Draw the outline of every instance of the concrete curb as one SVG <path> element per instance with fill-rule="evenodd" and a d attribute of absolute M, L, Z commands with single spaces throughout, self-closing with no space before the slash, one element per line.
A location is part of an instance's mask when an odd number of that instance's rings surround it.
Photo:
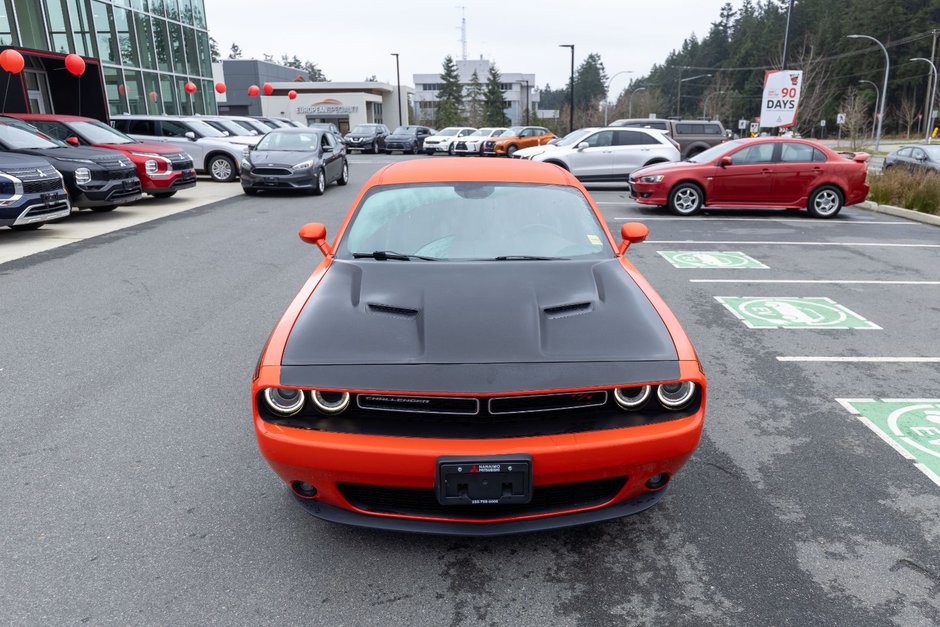
<path fill-rule="evenodd" d="M 914 221 L 936 226 L 940 226 L 940 216 L 925 213 L 888 205 L 883 205 L 870 201 L 864 201 L 854 206 L 862 209 L 908 219 Z"/>

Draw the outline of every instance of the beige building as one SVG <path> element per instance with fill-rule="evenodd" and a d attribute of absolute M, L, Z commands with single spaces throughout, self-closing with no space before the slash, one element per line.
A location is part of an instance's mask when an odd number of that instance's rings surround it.
<path fill-rule="evenodd" d="M 391 130 L 400 124 L 408 124 L 408 113 L 414 94 L 414 88 L 402 86 L 401 94 L 397 94 L 396 86 L 378 82 L 272 82 L 275 92 L 270 96 L 261 97 L 262 115 L 288 118 L 305 124 L 314 123 L 335 123 L 343 134 L 359 123 L 385 123 Z M 293 100 L 289 100 L 288 93 L 295 90 L 298 96 Z"/>

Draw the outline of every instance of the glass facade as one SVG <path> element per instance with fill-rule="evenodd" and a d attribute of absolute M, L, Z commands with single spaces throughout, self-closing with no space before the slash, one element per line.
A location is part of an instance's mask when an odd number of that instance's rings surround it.
<path fill-rule="evenodd" d="M 192 114 L 216 114 L 217 108 L 212 79 L 209 40 L 203 0 L 0 0 L 0 44 L 98 58 L 101 62 L 110 113 Z M 197 84 L 197 92 L 192 95 L 185 93 L 184 84 L 189 81 Z"/>

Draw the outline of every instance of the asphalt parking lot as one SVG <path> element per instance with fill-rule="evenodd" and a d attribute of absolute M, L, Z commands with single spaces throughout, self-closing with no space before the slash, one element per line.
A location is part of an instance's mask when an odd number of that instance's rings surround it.
<path fill-rule="evenodd" d="M 710 377 L 705 433 L 699 449 L 656 507 L 632 518 L 558 532 L 488 539 L 420 537 L 347 528 L 317 521 L 300 509 L 258 453 L 250 417 L 249 378 L 271 327 L 321 256 L 295 236 L 303 222 L 322 221 L 332 236 L 359 188 L 374 170 L 403 156 L 351 156 L 351 182 L 318 198 L 283 195 L 240 196 L 0 264 L 0 411 L 3 497 L 0 519 L 0 619 L 13 624 L 133 624 L 298 623 L 339 625 L 540 624 L 563 625 L 830 625 L 940 625 L 940 228 L 847 208 L 835 220 L 821 221 L 791 210 L 711 211 L 683 219 L 630 203 L 621 189 L 592 191 L 615 234 L 627 219 L 646 223 L 651 237 L 627 253 L 682 321 Z"/>

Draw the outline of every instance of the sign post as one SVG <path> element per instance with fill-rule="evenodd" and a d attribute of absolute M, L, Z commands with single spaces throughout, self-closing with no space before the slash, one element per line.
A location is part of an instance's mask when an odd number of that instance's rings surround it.
<path fill-rule="evenodd" d="M 795 125 L 801 91 L 802 71 L 784 70 L 766 72 L 760 120 L 760 127 L 765 128 L 788 128 Z"/>
<path fill-rule="evenodd" d="M 838 128 L 837 145 L 838 147 L 841 143 L 841 136 L 842 128 L 846 121 L 846 117 L 845 113 L 838 113 L 836 120 Z"/>

